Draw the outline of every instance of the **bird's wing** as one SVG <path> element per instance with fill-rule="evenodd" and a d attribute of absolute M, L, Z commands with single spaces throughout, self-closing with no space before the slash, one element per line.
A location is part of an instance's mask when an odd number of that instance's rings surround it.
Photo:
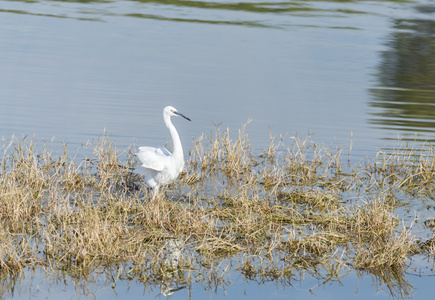
<path fill-rule="evenodd" d="M 159 155 L 169 156 L 173 155 L 166 149 L 161 147 L 154 148 L 154 147 L 141 146 L 143 147 L 139 147 L 139 150 L 140 152 L 145 151 L 154 151 Z"/>
<path fill-rule="evenodd" d="M 170 156 L 172 155 L 166 148 L 162 148 L 161 147 L 157 148 L 157 151 L 166 156 Z"/>
<path fill-rule="evenodd" d="M 171 153 L 167 150 L 163 148 L 145 147 L 139 147 L 139 152 L 135 154 L 141 162 L 143 167 L 151 169 L 158 171 L 162 171 L 165 165 L 165 161 L 167 157 L 171 155 Z"/>

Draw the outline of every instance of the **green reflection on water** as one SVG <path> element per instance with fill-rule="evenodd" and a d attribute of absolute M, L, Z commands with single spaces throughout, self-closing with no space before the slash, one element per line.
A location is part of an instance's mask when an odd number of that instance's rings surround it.
<path fill-rule="evenodd" d="M 392 33 L 389 38 L 388 50 L 382 53 L 379 71 L 377 75 L 378 87 L 371 89 L 373 100 L 369 103 L 375 110 L 370 121 L 374 126 L 386 129 L 399 129 L 406 132 L 435 132 L 435 20 L 415 19 L 408 20 L 400 19 L 395 21 Z M 426 7 L 418 7 L 419 10 L 427 11 Z"/>
<path fill-rule="evenodd" d="M 201 23 L 216 24 L 237 25 L 241 25 L 255 27 L 263 27 L 267 28 L 272 26 L 267 26 L 258 22 L 240 21 L 241 22 L 233 21 L 227 21 L 207 20 L 193 19 L 171 18 L 161 16 L 149 14 L 141 14 L 135 13 L 137 14 L 125 14 L 124 16 L 134 17 L 148 19 L 160 20 L 171 21 L 186 22 Z"/>
<path fill-rule="evenodd" d="M 121 1 L 102 1 L 98 0 L 92 1 L 87 0 L 83 1 L 61 0 L 35 1 L 19 0 L 10 2 L 35 3 L 40 3 L 40 4 L 53 2 L 60 3 L 64 2 L 71 3 L 82 3 L 84 7 L 75 7 L 77 8 L 59 6 L 57 9 L 62 10 L 57 14 L 49 13 L 48 14 L 31 12 L 34 8 L 29 6 L 25 12 L 24 10 L 6 9 L 0 10 L 0 12 L 34 15 L 38 16 L 70 18 L 81 20 L 94 21 L 102 21 L 100 17 L 107 16 L 138 17 L 142 18 L 160 20 L 182 22 L 190 22 L 216 24 L 237 25 L 259 27 L 273 27 L 278 28 L 281 26 L 275 25 L 271 25 L 261 21 L 256 21 L 244 19 L 239 15 L 235 21 L 231 16 L 225 15 L 224 11 L 241 12 L 264 15 L 268 14 L 310 17 L 320 17 L 326 15 L 331 16 L 339 16 L 357 14 L 365 14 L 369 13 L 362 7 L 355 9 L 348 8 L 348 4 L 356 4 L 366 2 L 366 0 L 355 1 L 341 0 L 318 1 L 316 0 L 300 1 L 262 2 L 245 2 L 217 1 L 213 2 L 203 1 L 149 0 L 134 0 L 130 1 L 125 4 Z M 188 16 L 191 9 L 222 11 L 217 20 L 211 19 L 205 15 L 193 18 Z M 164 10 L 173 7 L 185 9 L 189 12 L 181 17 L 173 17 L 166 15 Z M 120 13 L 118 7 L 122 6 L 126 7 L 130 6 L 134 3 L 140 3 L 134 6 L 135 11 L 131 13 Z M 118 4 L 118 6 L 113 6 L 99 7 L 97 11 L 82 11 L 88 9 L 95 9 L 87 4 L 101 4 L 101 6 L 109 3 Z M 320 7 L 319 3 L 329 3 L 327 2 L 343 4 L 343 7 L 338 7 L 330 8 Z M 97 17 L 76 17 L 75 14 L 95 14 Z M 160 10 L 158 14 L 152 13 L 150 8 L 156 8 Z M 385 2 L 410 2 L 401 0 L 388 0 Z M 332 26 L 327 28 L 337 28 L 354 29 L 354 27 L 336 27 Z M 74 12 L 74 8 L 79 10 Z M 175 12 L 171 9 L 171 13 Z"/>
<path fill-rule="evenodd" d="M 14 10 L 0 9 L 0 12 L 7 13 L 19 14 L 35 16 L 50 17 L 67 19 L 71 19 L 70 17 L 61 15 L 50 14 L 34 13 L 21 10 Z M 81 18 L 83 17 L 78 18 L 74 17 L 76 18 L 73 18 L 72 19 L 83 20 L 88 21 L 101 21 L 100 19 L 96 18 Z"/>

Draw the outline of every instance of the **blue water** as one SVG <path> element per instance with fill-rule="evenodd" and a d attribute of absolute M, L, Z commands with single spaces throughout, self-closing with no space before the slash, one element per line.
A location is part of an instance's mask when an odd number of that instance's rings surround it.
<path fill-rule="evenodd" d="M 358 278 L 357 274 L 351 274 L 343 278 L 340 283 L 328 283 L 324 285 L 308 276 L 300 282 L 294 282 L 290 285 L 285 286 L 275 283 L 258 284 L 248 281 L 241 276 L 235 274 L 229 278 L 230 284 L 216 288 L 206 288 L 200 284 L 194 284 L 171 295 L 169 299 L 238 299 L 242 298 L 249 299 L 321 299 L 390 299 L 399 297 L 392 297 L 388 289 L 384 286 L 377 284 L 370 276 L 366 275 Z M 31 277 L 31 272 L 26 272 L 26 276 L 21 282 L 20 290 L 16 289 L 14 293 L 7 295 L 7 298 L 24 299 L 31 297 L 38 299 L 55 299 L 64 298 L 72 299 L 79 298 L 112 299 L 163 299 L 168 298 L 160 294 L 159 286 L 145 288 L 140 284 L 133 282 L 118 281 L 114 289 L 111 284 L 104 285 L 103 280 L 97 285 L 84 285 L 75 286 L 67 279 L 66 284 L 61 280 L 51 280 L 44 272 L 36 271 Z M 432 299 L 433 276 L 424 277 L 409 275 L 407 277 L 413 287 L 412 299 Z"/>
<path fill-rule="evenodd" d="M 2 92 L 0 116 L 1 135 L 8 139 L 12 134 L 34 136 L 37 140 L 55 137 L 74 145 L 102 135 L 105 130 L 114 136 L 120 145 L 127 146 L 136 141 L 140 144 L 165 144 L 169 136 L 162 122 L 161 111 L 165 105 L 173 105 L 193 119 L 192 123 L 177 122 L 183 143 L 188 146 L 193 138 L 214 129 L 213 122 L 236 132 L 248 119 L 254 119 L 247 131 L 255 149 L 262 150 L 268 143 L 270 126 L 275 135 L 311 135 L 315 141 L 342 145 L 346 149 L 352 140 L 355 157 L 363 157 L 383 146 L 396 143 L 385 140 L 410 133 L 402 128 L 381 128 L 370 123 L 373 100 L 371 90 L 379 84 L 376 74 L 381 63 L 383 51 L 389 51 L 387 44 L 395 18 L 422 18 L 428 16 L 419 12 L 412 3 L 358 1 L 354 3 L 295 1 L 281 7 L 303 7 L 312 9 L 277 13 L 222 9 L 204 9 L 192 6 L 163 5 L 150 1 L 65 2 L 51 1 L 30 2 L 0 1 L 0 55 L 0 88 Z"/>

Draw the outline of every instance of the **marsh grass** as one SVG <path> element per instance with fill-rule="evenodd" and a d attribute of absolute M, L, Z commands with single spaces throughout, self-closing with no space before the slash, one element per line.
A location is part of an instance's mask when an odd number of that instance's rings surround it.
<path fill-rule="evenodd" d="M 238 272 L 250 280 L 262 283 L 273 281 L 289 286 L 308 275 L 318 279 L 320 285 L 339 281 L 349 273 L 369 274 L 393 296 L 406 297 L 412 295 L 412 288 L 404 276 L 413 255 L 423 254 L 434 257 L 434 239 L 424 240 L 414 238 L 410 224 L 405 224 L 394 211 L 403 204 L 396 194 L 432 196 L 433 190 L 431 181 L 435 175 L 431 149 L 416 156 L 414 150 L 397 151 L 391 154 L 380 153 L 373 159 L 350 167 L 349 158 L 342 158 L 342 148 L 329 149 L 298 137 L 271 139 L 270 146 L 259 154 L 253 153 L 244 126 L 233 141 L 228 130 L 221 131 L 218 127 L 212 134 L 194 139 L 186 166 L 178 181 L 168 186 L 166 195 L 161 194 L 152 202 L 140 176 L 134 170 L 136 163 L 132 148 L 118 149 L 107 136 L 85 145 L 74 152 L 65 143 L 61 153 L 51 153 L 48 144 L 39 145 L 25 139 L 12 138 L 4 143 L 0 179 L 0 280 L 10 286 L 13 279 L 25 269 L 44 269 L 52 276 L 67 277 L 78 282 L 90 282 L 98 274 L 115 287 L 118 280 L 137 281 L 146 286 L 200 283 L 209 288 L 225 287 L 232 273 Z M 432 229 L 430 220 L 425 223 Z"/>

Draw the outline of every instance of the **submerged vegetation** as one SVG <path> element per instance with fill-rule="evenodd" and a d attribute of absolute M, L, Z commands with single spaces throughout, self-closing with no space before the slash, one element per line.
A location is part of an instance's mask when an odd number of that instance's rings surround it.
<path fill-rule="evenodd" d="M 405 298 L 414 293 L 406 278 L 413 256 L 420 255 L 433 260 L 435 253 L 435 235 L 428 239 L 417 238 L 418 231 L 432 232 L 435 225 L 434 218 L 408 218 L 402 213 L 413 199 L 434 199 L 434 151 L 396 150 L 389 154 L 381 152 L 374 158 L 353 165 L 340 148 L 333 150 L 299 137 L 272 139 L 268 148 L 256 155 L 243 128 L 235 139 L 231 140 L 229 130 L 222 131 L 217 128 L 215 133 L 195 139 L 186 163 L 186 169 L 177 182 L 168 187 L 166 193 L 151 201 L 140 176 L 135 171 L 136 161 L 132 149 L 117 149 L 107 136 L 94 143 L 87 143 L 73 155 L 66 143 L 62 154 L 53 154 L 47 145 L 35 145 L 33 141 L 10 139 L 2 148 L 0 183 L 0 278 L 3 287 L 0 291 L 3 297 L 14 291 L 15 282 L 25 270 L 42 270 L 57 278 L 67 278 L 82 284 L 74 284 L 82 295 L 90 292 L 84 287 L 95 279 L 95 273 L 115 287 L 119 280 L 139 282 L 146 287 L 160 286 L 161 294 L 170 294 L 172 287 L 189 286 L 195 281 L 209 288 L 226 287 L 234 271 L 248 280 L 263 283 L 272 281 L 287 286 L 308 276 L 318 278 L 320 284 L 338 282 L 349 273 L 372 276 L 380 289 L 384 288 L 393 296 Z"/>

